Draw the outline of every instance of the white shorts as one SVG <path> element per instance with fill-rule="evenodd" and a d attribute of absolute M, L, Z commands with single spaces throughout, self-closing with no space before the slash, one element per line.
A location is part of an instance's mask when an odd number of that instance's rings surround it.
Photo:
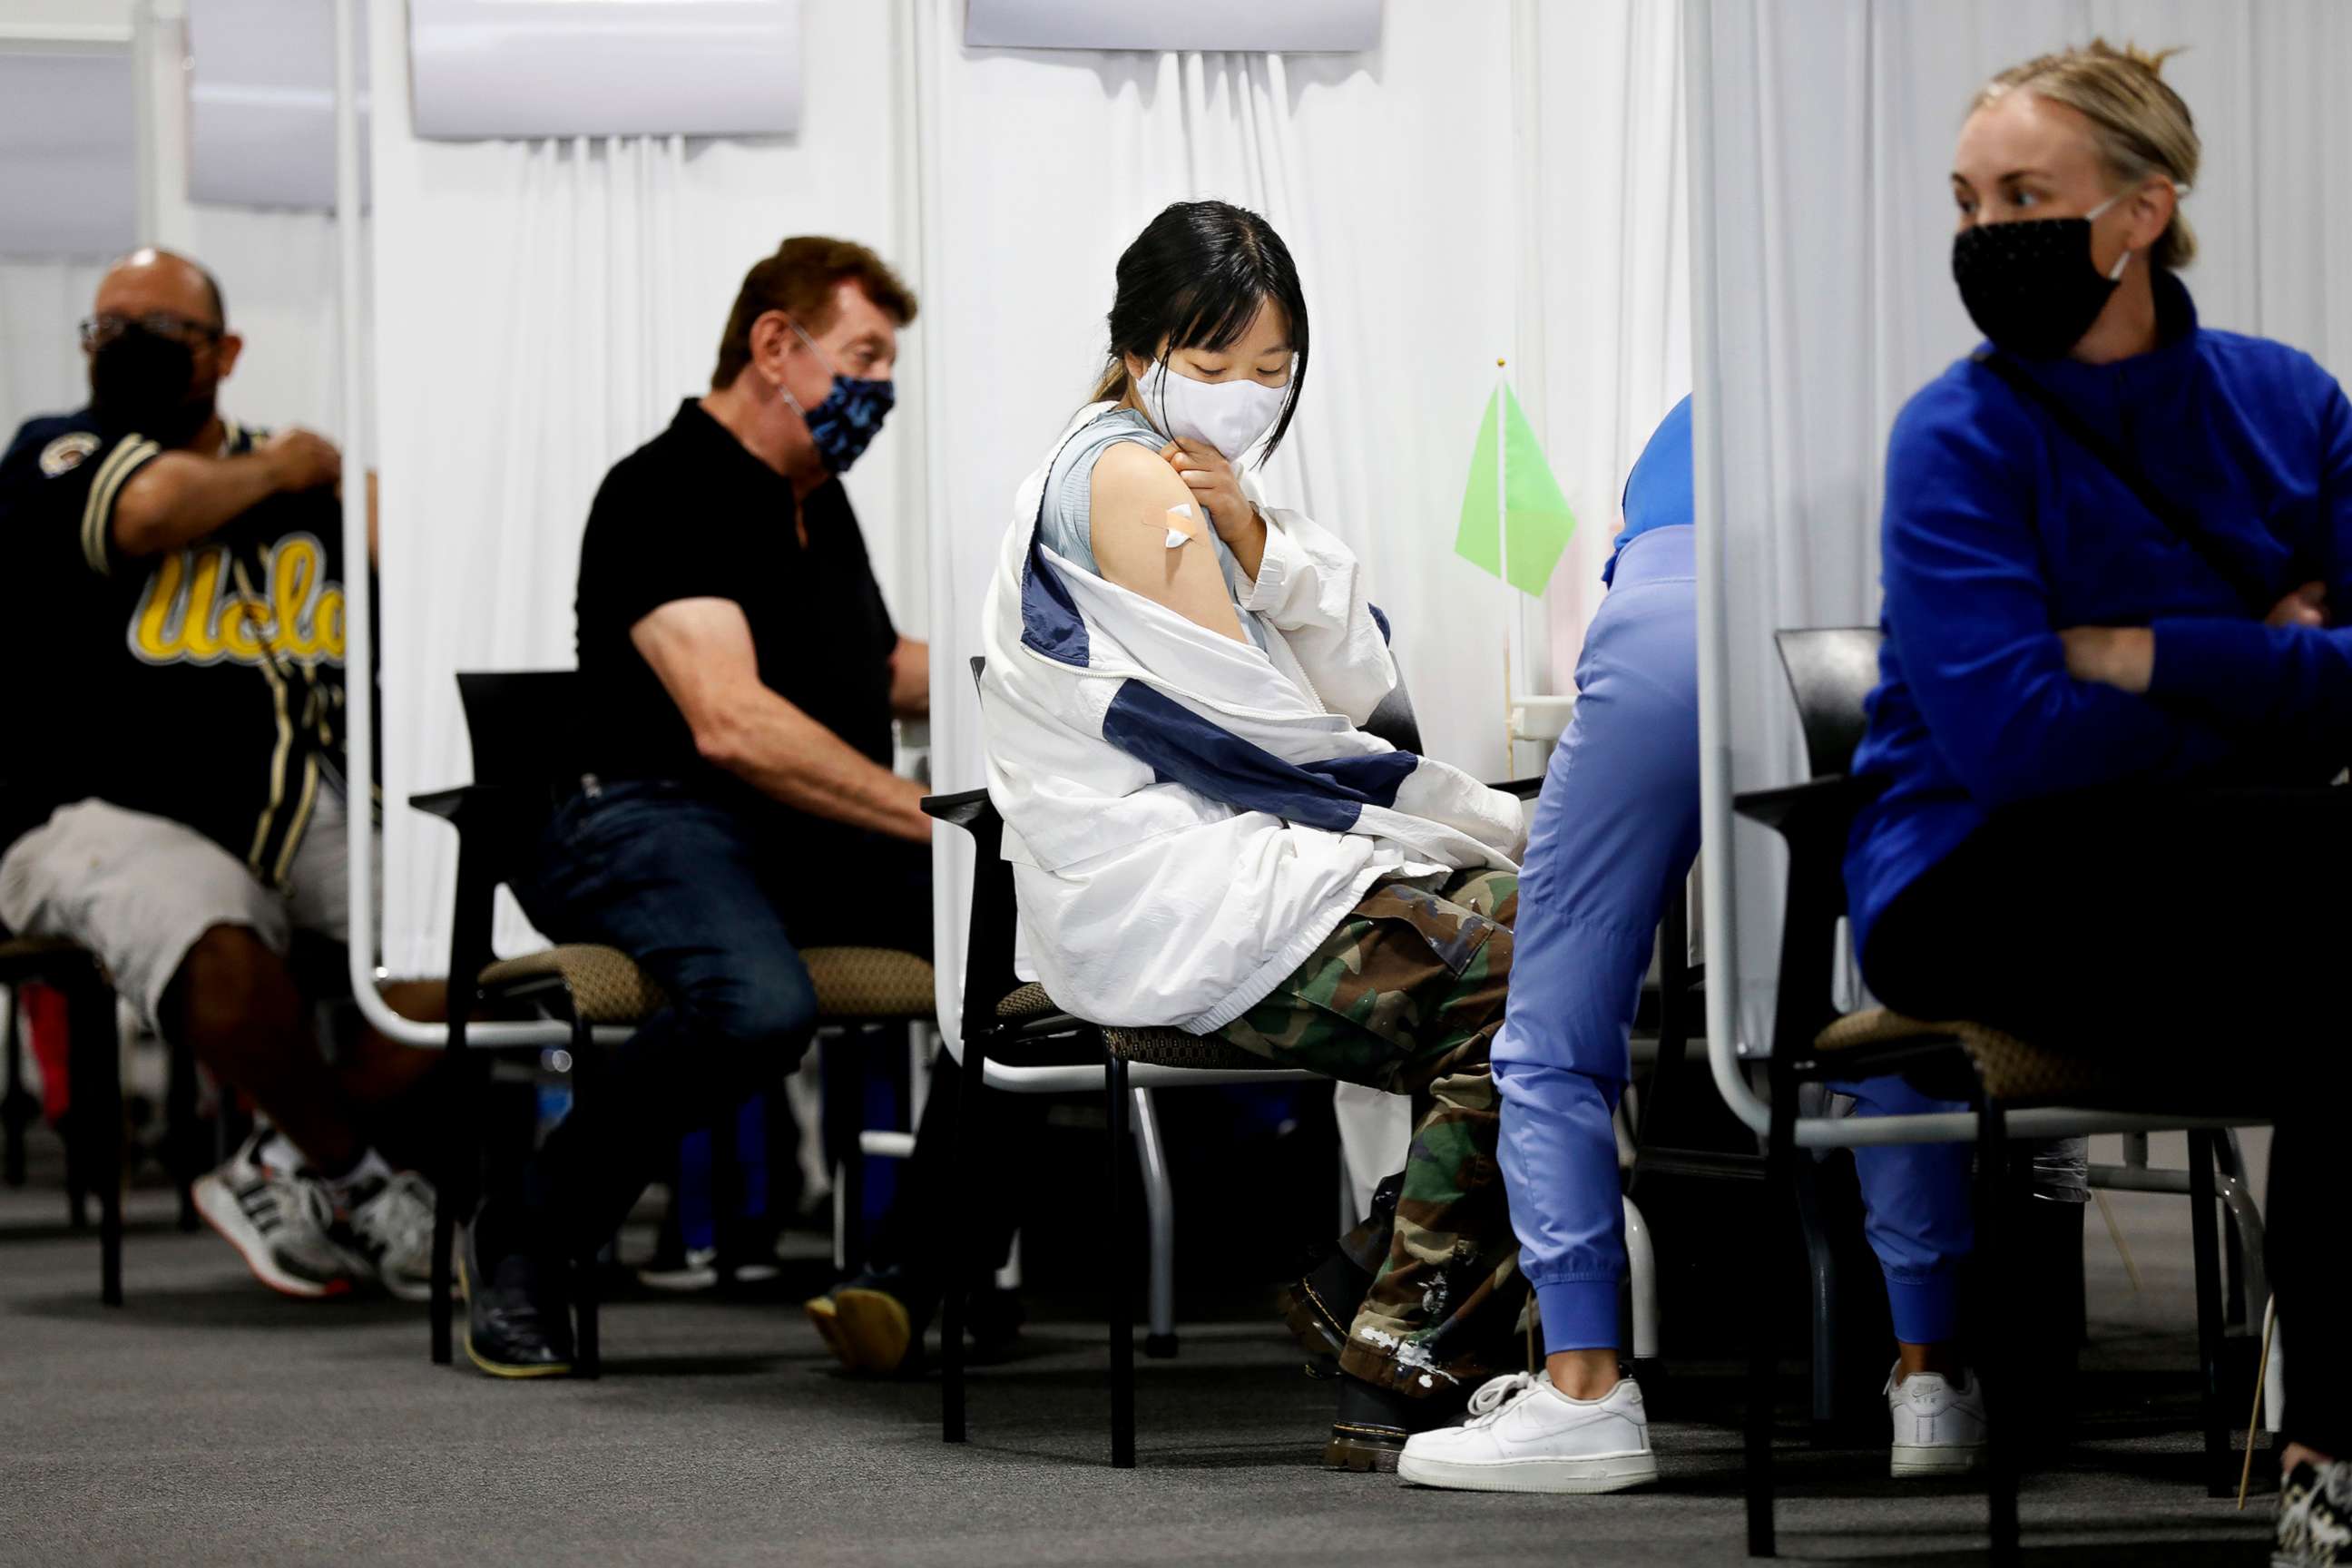
<path fill-rule="evenodd" d="M 283 893 L 268 889 L 228 851 L 184 824 L 90 799 L 62 806 L 42 826 L 21 837 L 0 858 L 0 923 L 21 935 L 67 938 L 96 952 L 112 976 L 118 994 L 136 1006 L 150 1027 L 157 1027 L 164 994 L 194 943 L 213 926 L 247 927 L 272 951 L 284 955 L 297 930 L 341 941 L 348 940 L 346 812 L 339 792 L 323 788 L 289 869 L 289 888 Z"/>

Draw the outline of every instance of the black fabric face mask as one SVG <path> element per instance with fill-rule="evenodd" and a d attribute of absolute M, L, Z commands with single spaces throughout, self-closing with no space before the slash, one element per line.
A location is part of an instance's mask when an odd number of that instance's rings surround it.
<path fill-rule="evenodd" d="M 186 343 L 131 323 L 96 349 L 90 362 L 92 409 L 100 423 L 110 431 L 137 433 L 168 448 L 182 445 L 195 436 L 215 415 L 214 389 L 196 387 L 193 349 Z"/>
<path fill-rule="evenodd" d="M 2030 359 L 2063 356 L 2087 333 L 2118 285 L 2128 252 L 2110 277 L 2100 273 L 2092 261 L 2092 222 L 2112 201 L 2086 216 L 1976 225 L 1957 233 L 1952 247 L 1952 270 L 1964 304 L 1976 325 L 1995 346 Z"/>

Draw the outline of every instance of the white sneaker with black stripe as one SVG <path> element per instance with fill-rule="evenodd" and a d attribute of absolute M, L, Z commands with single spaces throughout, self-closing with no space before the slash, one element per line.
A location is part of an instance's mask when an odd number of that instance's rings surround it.
<path fill-rule="evenodd" d="M 435 1196 L 432 1186 L 417 1173 L 387 1170 L 378 1165 L 378 1172 L 344 1183 L 326 1184 L 331 1197 L 340 1197 L 338 1216 L 327 1237 L 393 1295 L 404 1300 L 424 1301 L 431 1298 Z"/>
<path fill-rule="evenodd" d="M 335 1205 L 316 1177 L 278 1170 L 261 1160 L 259 1151 L 268 1133 L 257 1131 L 224 1164 L 194 1182 L 191 1194 L 197 1213 L 239 1252 L 257 1279 L 283 1294 L 302 1299 L 319 1299 L 347 1294 L 357 1282 L 352 1261 L 330 1239 L 327 1229 L 335 1220 Z"/>

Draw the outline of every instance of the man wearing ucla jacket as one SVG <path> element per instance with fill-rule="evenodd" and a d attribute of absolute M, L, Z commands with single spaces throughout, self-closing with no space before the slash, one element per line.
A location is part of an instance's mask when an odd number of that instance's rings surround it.
<path fill-rule="evenodd" d="M 66 937 L 91 949 L 145 1020 L 260 1106 L 271 1125 L 194 1187 L 196 1206 L 267 1285 L 298 1298 L 332 1297 L 369 1284 L 419 1297 L 428 1282 L 429 1190 L 377 1152 L 354 1098 L 415 1076 L 380 1041 L 363 1042 L 338 1071 L 320 1052 L 288 957 L 296 931 L 345 940 L 347 880 L 342 773 L 345 616 L 336 448 L 309 431 L 256 432 L 222 417 L 215 398 L 242 352 L 211 275 L 184 257 L 142 249 L 109 269 L 80 331 L 91 374 L 88 408 L 25 424 L 0 461 L 0 526 L 41 657 L 0 776 L 0 921 L 20 934 Z"/>

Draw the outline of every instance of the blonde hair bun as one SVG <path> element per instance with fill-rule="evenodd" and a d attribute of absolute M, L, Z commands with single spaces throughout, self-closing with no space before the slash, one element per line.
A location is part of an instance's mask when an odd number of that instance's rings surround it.
<path fill-rule="evenodd" d="M 2041 56 L 1997 74 L 1974 98 L 1971 113 L 2019 89 L 2079 111 L 2090 121 L 2099 153 L 2116 186 L 2127 186 L 2161 174 L 2183 193 L 2195 184 L 2201 159 L 2201 143 L 2188 105 L 2162 78 L 2164 64 L 2183 50 L 2171 48 L 2151 51 L 2128 43 L 2120 48 L 2097 37 L 2088 44 Z M 2176 270 L 2189 264 L 2196 255 L 2196 238 L 2187 220 L 2177 212 L 2149 254 L 2155 265 Z"/>

